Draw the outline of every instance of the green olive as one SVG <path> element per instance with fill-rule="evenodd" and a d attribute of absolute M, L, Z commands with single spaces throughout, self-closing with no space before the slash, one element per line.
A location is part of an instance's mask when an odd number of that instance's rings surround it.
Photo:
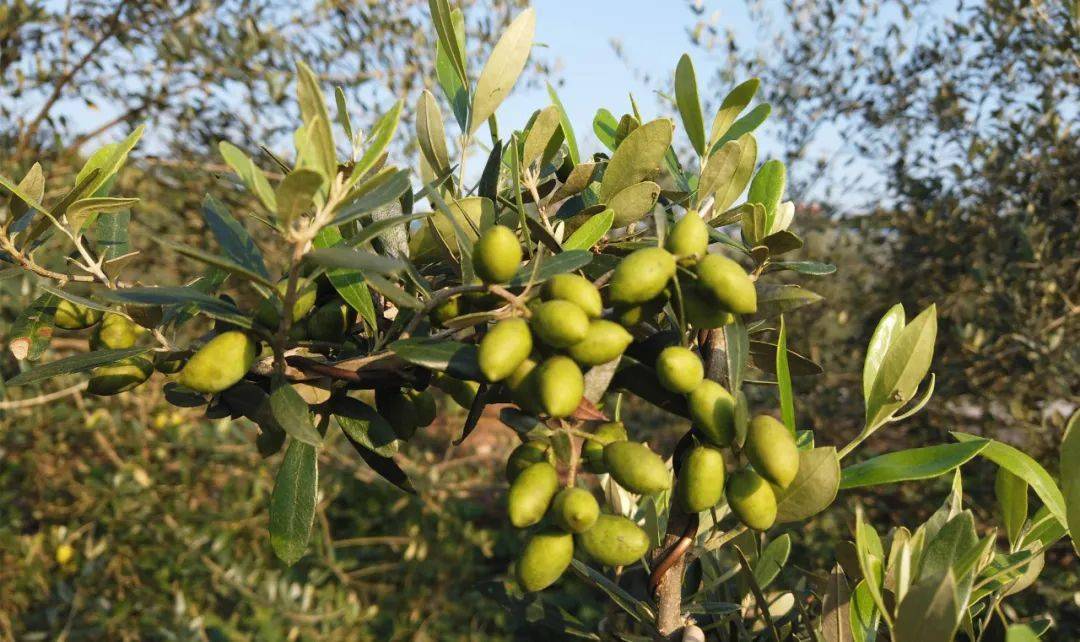
<path fill-rule="evenodd" d="M 491 328 L 480 342 L 478 349 L 478 359 L 480 370 L 488 381 L 497 382 L 511 375 L 514 371 L 531 353 L 533 345 L 528 323 L 524 319 L 516 318 L 501 320 Z"/>
<path fill-rule="evenodd" d="M 675 497 L 685 512 L 694 513 L 709 509 L 717 504 L 724 495 L 725 464 L 722 453 L 716 448 L 706 445 L 702 445 L 693 448 L 684 455 L 676 484 Z"/>
<path fill-rule="evenodd" d="M 599 516 L 593 527 L 576 537 L 577 544 L 591 559 L 604 566 L 615 567 L 631 565 L 641 559 L 649 549 L 649 538 L 645 531 L 634 522 L 624 517 L 604 514 Z"/>
<path fill-rule="evenodd" d="M 734 437 L 734 398 L 723 386 L 706 378 L 688 395 L 687 399 L 690 416 L 695 426 L 706 439 L 714 445 L 724 447 L 730 445 Z"/>
<path fill-rule="evenodd" d="M 606 422 L 599 425 L 593 433 L 593 439 L 586 439 L 582 445 L 582 458 L 586 469 L 596 474 L 602 474 L 608 472 L 603 460 L 604 446 L 616 441 L 624 441 L 628 439 L 628 434 L 624 425 L 620 422 Z"/>
<path fill-rule="evenodd" d="M 543 462 L 554 465 L 554 453 L 549 444 L 538 440 L 534 440 L 523 443 L 515 448 L 508 457 L 505 470 L 505 475 L 508 482 L 513 482 L 521 472 L 533 464 Z"/>
<path fill-rule="evenodd" d="M 575 412 L 584 394 L 584 378 L 580 369 L 573 360 L 565 356 L 557 355 L 544 361 L 536 370 L 536 388 L 543 408 L 553 419 L 569 416 Z"/>
<path fill-rule="evenodd" d="M 136 327 L 128 318 L 112 313 L 106 313 L 94 333 L 91 340 L 91 347 L 95 349 L 124 349 L 132 347 L 136 340 Z"/>
<path fill-rule="evenodd" d="M 573 535 L 556 529 L 544 529 L 532 535 L 515 567 L 515 575 L 518 582 L 525 591 L 532 592 L 543 590 L 558 580 L 570 564 L 573 554 Z"/>
<path fill-rule="evenodd" d="M 220 392 L 239 382 L 249 370 L 257 357 L 258 343 L 243 331 L 231 330 L 220 334 L 208 342 L 191 357 L 181 371 L 178 380 L 181 385 L 199 392 L 210 393 Z"/>
<path fill-rule="evenodd" d="M 799 468 L 799 455 L 794 436 L 783 423 L 768 415 L 757 415 L 749 424 L 743 452 L 756 471 L 771 483 L 781 488 L 786 488 L 796 476 Z"/>
<path fill-rule="evenodd" d="M 637 250 L 622 259 L 614 270 L 609 287 L 609 297 L 612 303 L 620 305 L 632 305 L 644 303 L 657 296 L 665 289 L 669 280 L 675 275 L 676 267 L 675 257 L 662 248 L 652 247 Z"/>
<path fill-rule="evenodd" d="M 754 314 L 757 310 L 757 297 L 754 283 L 738 263 L 720 254 L 710 254 L 697 263 L 695 269 L 701 288 L 716 302 L 731 312 L 741 314 Z"/>
<path fill-rule="evenodd" d="M 151 361 L 141 356 L 133 356 L 116 362 L 100 366 L 92 371 L 88 382 L 87 391 L 91 394 L 102 396 L 107 396 L 130 390 L 145 382 L 153 372 L 153 365 Z"/>
<path fill-rule="evenodd" d="M 585 338 L 590 326 L 589 318 L 581 308 L 568 301 L 556 299 L 539 304 L 535 309 L 531 321 L 531 326 L 539 339 L 545 344 L 554 348 L 567 348 L 579 342 Z"/>
<path fill-rule="evenodd" d="M 585 337 L 568 348 L 567 352 L 575 361 L 584 366 L 591 366 L 600 365 L 619 358 L 633 340 L 633 336 L 621 325 L 612 321 L 597 319 L 590 322 Z"/>
<path fill-rule="evenodd" d="M 704 378 L 704 367 L 700 358 L 694 350 L 680 346 L 669 346 L 662 351 L 658 357 L 655 366 L 657 377 L 662 386 L 672 392 L 679 394 L 686 394 L 698 387 Z"/>
<path fill-rule="evenodd" d="M 709 234 L 708 227 L 696 210 L 690 210 L 671 228 L 665 242 L 665 248 L 681 261 L 690 263 L 695 262 L 705 256 L 709 242 Z"/>
<path fill-rule="evenodd" d="M 482 234 L 476 242 L 473 249 L 473 264 L 477 275 L 486 283 L 504 283 L 508 281 L 516 274 L 522 259 L 522 250 L 520 242 L 515 234 L 510 228 L 500 225 L 494 225 Z"/>
<path fill-rule="evenodd" d="M 584 277 L 574 274 L 558 274 L 547 281 L 543 288 L 543 295 L 546 300 L 561 299 L 572 303 L 577 306 L 590 318 L 594 319 L 601 316 L 603 309 L 602 299 L 599 291 L 594 284 Z"/>
<path fill-rule="evenodd" d="M 63 298 L 57 305 L 54 317 L 54 325 L 62 329 L 73 330 L 79 330 L 88 328 L 99 322 L 103 315 L 103 311 L 73 303 Z"/>
<path fill-rule="evenodd" d="M 574 533 L 582 533 L 593 526 L 599 515 L 599 505 L 593 494 L 582 488 L 571 487 L 561 490 L 555 497 L 551 506 L 552 519 L 556 525 L 565 530 Z"/>
<path fill-rule="evenodd" d="M 739 520 L 749 528 L 760 531 L 765 530 L 774 524 L 777 514 L 777 506 L 774 492 L 766 480 L 755 472 L 748 470 L 741 470 L 732 475 L 727 485 L 726 494 L 728 505 Z"/>
<path fill-rule="evenodd" d="M 632 492 L 639 494 L 655 494 L 671 487 L 671 475 L 662 458 L 643 444 L 629 441 L 616 441 L 604 447 L 603 456 L 604 462 L 609 474 L 622 486 Z"/>
<path fill-rule="evenodd" d="M 556 469 L 550 463 L 541 462 L 530 465 L 519 473 L 511 484 L 508 495 L 508 513 L 511 524 L 518 528 L 524 528 L 538 523 L 546 513 L 558 489 L 558 477 Z"/>

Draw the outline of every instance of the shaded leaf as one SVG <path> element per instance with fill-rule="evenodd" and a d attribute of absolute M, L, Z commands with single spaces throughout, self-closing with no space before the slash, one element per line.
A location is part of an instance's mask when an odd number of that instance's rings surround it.
<path fill-rule="evenodd" d="M 834 447 L 823 447 L 799 452 L 799 469 L 795 478 L 788 487 L 777 492 L 777 524 L 804 520 L 822 511 L 832 504 L 839 487 L 840 475 L 839 459 Z"/>
<path fill-rule="evenodd" d="M 850 590 L 843 570 L 838 563 L 830 573 L 828 577 L 822 606 L 821 625 L 824 642 L 851 642 L 853 638 L 851 633 Z"/>
<path fill-rule="evenodd" d="M 388 346 L 397 356 L 406 361 L 429 369 L 444 372 L 455 378 L 476 381 L 484 380 L 477 361 L 477 349 L 475 345 L 451 341 L 433 341 L 422 338 L 410 338 L 396 341 Z"/>
<path fill-rule="evenodd" d="M 871 429 L 878 425 L 913 397 L 920 383 L 927 373 L 932 359 L 937 328 L 936 307 L 932 304 L 901 330 L 895 341 L 891 343 L 877 373 L 866 408 L 866 426 Z"/>
<path fill-rule="evenodd" d="M 614 194 L 607 202 L 608 206 L 614 213 L 613 226 L 617 228 L 625 226 L 640 220 L 654 208 L 661 192 L 660 186 L 650 180 L 630 185 Z"/>
<path fill-rule="evenodd" d="M 12 324 L 8 333 L 8 347 L 14 357 L 19 360 L 33 361 L 38 359 L 50 343 L 54 332 L 53 321 L 58 301 L 58 297 L 50 292 L 39 296 L 28 306 L 21 311 Z"/>
<path fill-rule="evenodd" d="M 255 242 L 245 229 L 228 211 L 224 204 L 208 194 L 203 202 L 201 211 L 204 219 L 224 252 L 237 263 L 265 278 L 269 278 L 262 254 Z"/>
<path fill-rule="evenodd" d="M 399 443 L 392 425 L 373 408 L 361 401 L 352 397 L 337 397 L 331 404 L 330 411 L 343 431 L 349 438 L 371 451 L 383 457 L 390 457 L 398 451 Z"/>
<path fill-rule="evenodd" d="M 275 553 L 285 564 L 292 565 L 302 557 L 306 551 L 315 512 L 318 481 L 317 450 L 309 444 L 294 440 L 289 444 L 277 475 L 271 498 L 269 527 L 271 543 Z"/>
<path fill-rule="evenodd" d="M 276 188 L 275 195 L 277 206 L 277 212 L 283 221 L 288 222 L 293 220 L 313 207 L 315 197 L 324 183 L 324 176 L 318 172 L 307 169 L 296 169 L 285 176 Z"/>
<path fill-rule="evenodd" d="M 276 197 L 274 191 L 262 170 L 241 150 L 227 141 L 220 141 L 219 150 L 223 159 L 238 176 L 252 194 L 256 196 L 267 210 L 273 212 L 277 211 Z"/>
<path fill-rule="evenodd" d="M 758 309 L 752 318 L 759 319 L 767 319 L 820 301 L 823 297 L 813 292 L 795 285 L 782 285 L 757 283 L 758 295 Z"/>
<path fill-rule="evenodd" d="M 404 471 L 392 458 L 381 456 L 367 448 L 345 433 L 347 439 L 363 460 L 369 467 L 385 480 L 407 493 L 416 494 L 415 490 Z"/>
<path fill-rule="evenodd" d="M 1066 520 L 1065 524 L 1069 530 L 1075 551 L 1080 555 L 1080 410 L 1076 410 L 1070 418 L 1065 430 L 1060 449 L 1060 465 L 1061 483 L 1066 511 Z"/>
<path fill-rule="evenodd" d="M 47 380 L 61 375 L 86 371 L 107 364 L 116 362 L 126 358 L 143 354 L 150 350 L 145 347 L 134 347 L 125 349 L 109 350 L 103 350 L 79 354 L 41 365 L 21 373 L 5 381 L 5 386 L 10 387 L 20 386 Z"/>
<path fill-rule="evenodd" d="M 278 424 L 292 437 L 296 440 L 315 447 L 321 446 L 322 440 L 312 421 L 308 405 L 288 381 L 275 381 L 269 397 L 269 402 L 271 411 Z"/>
<path fill-rule="evenodd" d="M 915 583 L 899 605 L 895 627 L 895 639 L 899 642 L 951 642 L 962 612 L 962 605 L 956 601 L 956 580 L 950 570 L 943 578 L 933 578 L 929 581 Z"/>
<path fill-rule="evenodd" d="M 450 162 L 446 142 L 446 138 L 442 115 L 435 97 L 428 90 L 423 90 L 416 106 L 416 134 L 417 142 L 426 160 L 436 174 L 441 175 L 450 171 Z"/>
<path fill-rule="evenodd" d="M 366 274 L 396 274 L 406 269 L 406 265 L 403 260 L 345 246 L 339 246 L 313 249 L 305 255 L 305 259 L 317 264 L 328 267 L 362 271 Z"/>
<path fill-rule="evenodd" d="M 565 251 L 553 256 L 538 257 L 531 262 L 522 267 L 509 283 L 510 286 L 521 286 L 528 283 L 539 284 L 551 278 L 556 275 L 577 270 L 587 265 L 592 260 L 593 254 L 585 250 L 574 250 Z M 539 261 L 539 267 L 534 271 L 534 266 Z"/>

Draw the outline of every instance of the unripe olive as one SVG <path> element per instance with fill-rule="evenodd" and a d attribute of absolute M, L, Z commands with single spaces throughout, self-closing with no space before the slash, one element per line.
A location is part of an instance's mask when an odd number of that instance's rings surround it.
<path fill-rule="evenodd" d="M 127 305 L 124 310 L 132 320 L 141 327 L 148 329 L 155 329 L 162 321 L 164 312 L 162 306 L 158 305 L 143 306 L 139 305 Z"/>
<path fill-rule="evenodd" d="M 537 523 L 542 519 L 558 489 L 558 478 L 556 470 L 549 462 L 539 462 L 531 465 L 521 472 L 511 484 L 508 495 L 508 514 L 512 525 L 518 528 L 524 528 Z"/>
<path fill-rule="evenodd" d="M 543 411 L 539 401 L 539 395 L 536 376 L 536 368 L 540 363 L 532 357 L 527 357 L 504 382 L 510 392 L 512 400 L 523 410 L 532 414 L 539 414 Z"/>
<path fill-rule="evenodd" d="M 568 348 L 567 352 L 575 361 L 585 366 L 594 366 L 609 362 L 620 357 L 633 340 L 633 336 L 622 326 L 614 322 L 597 318 L 589 323 L 588 330 L 584 338 Z"/>
<path fill-rule="evenodd" d="M 624 425 L 620 422 L 607 422 L 599 425 L 593 433 L 594 439 L 586 439 L 582 446 L 582 456 L 586 469 L 596 474 L 606 473 L 607 469 L 603 459 L 603 451 L 605 446 L 616 441 L 624 441 L 628 439 L 628 434 Z"/>
<path fill-rule="evenodd" d="M 534 440 L 523 443 L 515 448 L 508 457 L 505 470 L 505 475 L 508 482 L 512 482 L 518 477 L 520 473 L 533 464 L 544 462 L 554 465 L 554 453 L 549 444 L 538 440 Z"/>
<path fill-rule="evenodd" d="M 571 487 L 562 489 L 555 497 L 552 503 L 551 510 L 554 523 L 561 528 L 572 533 L 582 533 L 593 526 L 599 515 L 599 505 L 593 494 L 582 488 Z"/>
<path fill-rule="evenodd" d="M 333 342 L 338 342 L 342 340 L 355 321 L 355 314 L 352 308 L 340 299 L 334 299 L 329 302 L 317 308 L 307 320 L 306 325 L 308 338 L 316 341 Z"/>
<path fill-rule="evenodd" d="M 124 349 L 132 347 L 136 340 L 136 329 L 134 324 L 125 317 L 112 313 L 106 313 L 100 324 L 95 330 L 90 342 L 93 349 Z"/>
<path fill-rule="evenodd" d="M 614 270 L 609 287 L 609 297 L 613 304 L 631 305 L 644 303 L 657 296 L 662 292 L 671 278 L 675 275 L 676 267 L 675 257 L 662 248 L 650 247 L 637 250 L 622 259 Z"/>
<path fill-rule="evenodd" d="M 665 242 L 665 248 L 678 259 L 688 262 L 694 262 L 705 256 L 709 242 L 709 234 L 708 227 L 696 210 L 690 210 L 671 228 Z"/>
<path fill-rule="evenodd" d="M 518 582 L 525 591 L 532 592 L 543 590 L 559 579 L 571 562 L 573 554 L 573 535 L 554 529 L 545 529 L 536 533 L 529 539 L 515 568 L 515 574 Z"/>
<path fill-rule="evenodd" d="M 662 295 L 655 298 L 644 303 L 635 305 L 616 305 L 613 310 L 615 319 L 619 324 L 631 329 L 637 327 L 639 324 L 652 321 L 660 313 L 668 299 Z"/>
<path fill-rule="evenodd" d="M 508 281 L 516 274 L 522 259 L 522 250 L 520 242 L 515 234 L 510 228 L 500 225 L 494 225 L 482 234 L 476 242 L 473 249 L 473 264 L 477 275 L 486 283 L 504 283 Z"/>
<path fill-rule="evenodd" d="M 793 435 L 783 423 L 768 415 L 757 415 L 749 424 L 743 451 L 749 461 L 760 475 L 780 488 L 786 488 L 796 476 L 799 468 L 799 454 Z"/>
<path fill-rule="evenodd" d="M 724 493 L 725 466 L 723 456 L 719 450 L 711 446 L 703 445 L 692 448 L 683 458 L 676 484 L 675 492 L 676 498 L 685 512 L 693 514 L 711 508 L 719 502 Z"/>
<path fill-rule="evenodd" d="M 731 394 L 720 384 L 705 378 L 687 397 L 689 413 L 694 425 L 709 442 L 717 446 L 728 446 L 734 438 L 734 413 L 735 401 Z"/>
<path fill-rule="evenodd" d="M 88 384 L 87 391 L 91 394 L 102 396 L 107 396 L 130 390 L 145 382 L 153 372 L 153 365 L 151 361 L 141 356 L 132 356 L 116 362 L 98 367 L 92 371 Z"/>
<path fill-rule="evenodd" d="M 728 482 L 726 493 L 727 502 L 738 519 L 749 528 L 760 531 L 769 528 L 775 521 L 777 514 L 777 506 L 774 492 L 766 480 L 755 472 L 748 470 L 742 470 L 733 474 Z"/>
<path fill-rule="evenodd" d="M 63 298 L 57 305 L 54 317 L 54 325 L 59 328 L 70 330 L 79 330 L 88 328 L 99 322 L 103 315 L 103 311 L 73 303 Z"/>
<path fill-rule="evenodd" d="M 433 423 L 437 415 L 437 406 L 433 395 L 427 390 L 420 391 L 412 390 L 408 390 L 406 395 L 413 406 L 416 414 L 418 427 L 425 427 Z"/>
<path fill-rule="evenodd" d="M 670 488 L 671 475 L 662 458 L 642 443 L 627 441 L 616 441 L 604 447 L 603 456 L 604 462 L 609 474 L 625 489 L 638 494 L 654 494 Z"/>
<path fill-rule="evenodd" d="M 299 280 L 296 285 L 296 294 L 292 309 L 292 322 L 297 322 L 310 312 L 316 302 L 318 287 L 315 282 L 308 280 Z M 281 302 L 270 297 L 261 302 L 256 312 L 255 318 L 257 322 L 269 329 L 276 329 L 280 323 L 280 313 L 279 309 Z M 283 278 L 277 283 L 276 288 L 278 294 L 283 301 L 288 289 L 288 278 Z"/>
<path fill-rule="evenodd" d="M 582 309 L 568 301 L 556 299 L 539 304 L 535 309 L 531 321 L 531 326 L 539 339 L 545 344 L 554 348 L 567 348 L 584 339 L 589 329 L 590 323 L 588 317 Z"/>
<path fill-rule="evenodd" d="M 680 346 L 670 346 L 661 351 L 658 357 L 655 366 L 657 377 L 662 386 L 672 392 L 679 394 L 685 394 L 694 390 L 704 380 L 704 367 L 700 358 L 693 350 Z"/>
<path fill-rule="evenodd" d="M 232 330 L 219 334 L 208 342 L 191 357 L 180 373 L 178 380 L 181 385 L 199 392 L 214 393 L 227 389 L 242 379 L 257 358 L 258 343 L 243 331 Z"/>
<path fill-rule="evenodd" d="M 683 300 L 683 309 L 686 319 L 690 325 L 697 329 L 706 329 L 719 328 L 734 322 L 734 317 L 730 312 L 717 302 L 695 283 L 684 283 L 682 288 Z"/>
<path fill-rule="evenodd" d="M 730 312 L 741 314 L 751 314 L 757 312 L 757 298 L 754 283 L 738 263 L 720 254 L 710 254 L 698 262 L 695 269 L 699 283 L 703 290 Z"/>
<path fill-rule="evenodd" d="M 550 279 L 544 284 L 543 291 L 544 298 L 548 300 L 559 299 L 571 302 L 580 308 L 589 317 L 594 319 L 601 316 L 603 308 L 602 299 L 599 291 L 593 283 L 584 277 L 576 274 L 558 274 Z"/>
<path fill-rule="evenodd" d="M 429 317 L 432 323 L 436 325 L 443 325 L 448 321 L 462 315 L 461 304 L 461 296 L 453 296 L 436 306 L 431 312 Z"/>
<path fill-rule="evenodd" d="M 622 516 L 604 514 L 600 515 L 593 527 L 581 534 L 577 535 L 577 543 L 588 556 L 601 565 L 614 567 L 631 565 L 641 559 L 649 549 L 649 538 L 645 531 L 632 521 Z"/>
<path fill-rule="evenodd" d="M 412 402 L 400 389 L 389 387 L 380 387 L 375 390 L 375 403 L 377 412 L 392 426 L 396 435 L 403 440 L 411 439 L 420 425 L 420 419 L 416 408 Z"/>
<path fill-rule="evenodd" d="M 446 393 L 462 408 L 469 409 L 472 405 L 479 388 L 479 383 L 472 381 L 467 381 L 454 378 L 441 372 L 437 372 L 432 380 L 432 385 Z"/>
<path fill-rule="evenodd" d="M 551 417 L 559 418 L 571 415 L 577 408 L 584 394 L 584 378 L 580 369 L 572 359 L 559 355 L 546 360 L 536 369 L 536 388 L 542 407 Z"/>
<path fill-rule="evenodd" d="M 524 319 L 512 318 L 502 320 L 493 326 L 480 342 L 478 349 L 478 360 L 480 369 L 488 381 L 495 382 L 507 378 L 529 355 L 533 347 L 532 337 L 528 324 Z"/>

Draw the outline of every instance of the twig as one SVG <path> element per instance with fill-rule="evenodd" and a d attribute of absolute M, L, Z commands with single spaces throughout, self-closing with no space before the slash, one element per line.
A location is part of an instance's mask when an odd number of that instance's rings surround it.
<path fill-rule="evenodd" d="M 32 407 L 48 403 L 55 400 L 80 393 L 86 389 L 88 385 L 88 381 L 83 381 L 75 385 L 65 389 L 25 399 L 16 400 L 0 401 L 0 411 L 5 410 L 12 410 Z"/>

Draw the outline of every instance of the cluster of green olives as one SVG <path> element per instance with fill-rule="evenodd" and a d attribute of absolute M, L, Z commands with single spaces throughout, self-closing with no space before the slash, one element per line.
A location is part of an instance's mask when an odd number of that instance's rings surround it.
<path fill-rule="evenodd" d="M 95 350 L 132 348 L 145 329 L 135 323 L 127 316 L 88 307 L 63 299 L 57 305 L 53 322 L 56 327 L 67 330 L 91 330 L 90 347 Z M 106 396 L 130 390 L 144 383 L 151 375 L 155 367 L 154 362 L 143 356 L 135 355 L 94 369 L 88 382 L 87 391 L 92 394 Z"/>

